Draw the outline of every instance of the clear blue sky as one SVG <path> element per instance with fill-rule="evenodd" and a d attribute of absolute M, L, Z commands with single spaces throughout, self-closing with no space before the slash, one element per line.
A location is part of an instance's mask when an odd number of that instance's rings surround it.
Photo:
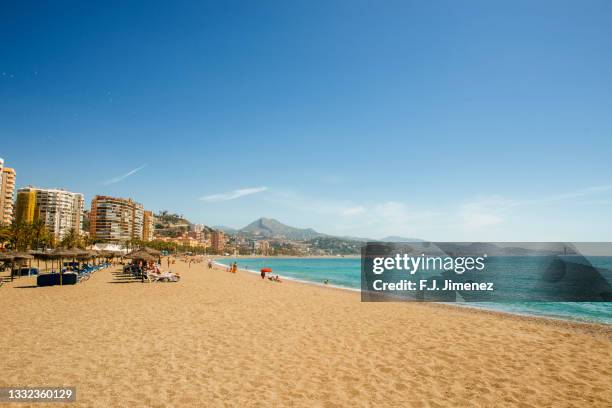
<path fill-rule="evenodd" d="M 612 240 L 612 1 L 350 1 L 105 2 L 25 1 L 0 3 L 0 156 L 17 171 L 17 186 L 61 187 L 84 193 L 88 202 L 96 193 L 132 197 L 152 210 L 173 210 L 196 222 L 239 227 L 261 216 L 273 217 L 288 224 L 333 233 L 377 238 L 392 234 L 436 240 Z"/>

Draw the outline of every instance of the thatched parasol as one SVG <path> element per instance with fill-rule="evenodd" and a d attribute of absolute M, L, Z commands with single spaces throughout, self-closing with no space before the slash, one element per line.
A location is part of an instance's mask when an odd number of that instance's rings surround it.
<path fill-rule="evenodd" d="M 13 258 L 16 260 L 29 260 L 34 259 L 34 256 L 26 252 L 14 252 L 13 254 Z"/>
<path fill-rule="evenodd" d="M 75 257 L 77 253 L 77 252 L 73 250 L 67 249 L 58 248 L 51 252 L 50 255 L 55 258 L 59 259 L 60 286 L 61 285 L 63 284 L 62 279 L 63 272 L 62 271 L 62 260 L 65 259 L 70 259 Z"/>
<path fill-rule="evenodd" d="M 155 249 L 148 247 L 143 247 L 134 250 L 125 255 L 124 257 L 131 257 L 132 254 L 144 252 L 157 257 L 161 255 L 161 252 Z"/>
<path fill-rule="evenodd" d="M 27 252 L 9 252 L 7 253 L 0 253 L 0 260 L 6 261 L 10 261 L 11 277 L 11 282 L 13 279 L 14 272 L 13 270 L 16 262 L 20 263 L 23 261 L 28 261 L 35 258 Z"/>
<path fill-rule="evenodd" d="M 134 251 L 131 253 L 126 255 L 125 257 L 128 258 L 135 260 L 142 260 L 147 262 L 152 261 L 156 261 L 157 257 L 143 250 L 139 251 Z"/>
<path fill-rule="evenodd" d="M 13 254 L 8 252 L 0 252 L 0 261 L 7 261 L 11 260 L 11 262 L 14 258 Z"/>
<path fill-rule="evenodd" d="M 161 255 L 161 251 L 158 250 L 153 248 L 147 247 L 142 248 L 142 249 L 150 254 L 155 256 L 159 256 Z"/>
<path fill-rule="evenodd" d="M 155 262 L 158 258 L 144 250 L 139 250 L 141 251 L 135 251 L 127 255 L 126 257 L 130 258 L 134 261 Z M 141 281 L 144 282 L 144 273 L 141 273 Z"/>

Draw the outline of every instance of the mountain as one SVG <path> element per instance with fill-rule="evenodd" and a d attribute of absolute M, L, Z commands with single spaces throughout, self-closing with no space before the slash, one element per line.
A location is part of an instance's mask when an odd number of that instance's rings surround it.
<path fill-rule="evenodd" d="M 217 226 L 212 226 L 211 228 L 225 232 L 227 234 L 235 234 L 240 231 L 239 230 L 229 227 L 221 225 L 215 225 Z"/>
<path fill-rule="evenodd" d="M 423 240 L 416 238 L 409 238 L 398 236 L 386 236 L 388 237 L 381 238 L 380 241 L 385 242 L 423 242 Z"/>
<path fill-rule="evenodd" d="M 239 233 L 252 235 L 260 237 L 271 238 L 283 238 L 291 240 L 307 240 L 324 236 L 326 235 L 319 233 L 311 228 L 302 229 L 289 226 L 282 223 L 277 220 L 269 218 L 261 218 L 238 230 Z"/>

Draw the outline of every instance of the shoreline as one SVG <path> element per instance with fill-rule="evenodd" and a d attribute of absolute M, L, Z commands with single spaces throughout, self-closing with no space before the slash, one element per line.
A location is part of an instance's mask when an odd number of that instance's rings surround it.
<path fill-rule="evenodd" d="M 426 304 L 454 308 L 461 308 L 476 312 L 489 313 L 506 317 L 514 317 L 528 320 L 532 319 L 549 321 L 550 320 L 556 323 L 567 323 L 569 327 L 573 325 L 586 326 L 593 326 L 600 331 L 612 333 L 612 324 L 591 320 L 583 320 L 567 318 L 552 315 L 523 313 L 483 307 L 472 305 L 468 302 L 464 303 L 456 302 L 452 303 L 434 302 L 411 302 L 403 301 L 390 303 L 411 303 Z M 361 289 L 310 281 L 309 280 L 290 277 L 275 273 L 287 281 L 323 288 L 327 288 L 355 293 L 360 293 Z M 227 265 L 217 262 L 217 258 L 231 259 L 236 257 L 216 257 L 212 258 L 213 264 L 221 268 L 227 268 Z M 238 271 L 259 276 L 260 272 L 243 268 L 238 268 Z M 287 257 L 290 258 L 308 258 L 306 257 Z M 246 256 L 243 258 L 255 258 Z"/>

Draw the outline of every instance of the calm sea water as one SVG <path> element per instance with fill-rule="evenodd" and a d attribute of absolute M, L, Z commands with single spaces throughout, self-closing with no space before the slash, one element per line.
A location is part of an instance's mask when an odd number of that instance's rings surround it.
<path fill-rule="evenodd" d="M 240 258 L 234 259 L 230 258 L 217 261 L 226 265 L 236 261 L 241 269 L 247 269 L 257 272 L 264 267 L 270 267 L 276 273 L 283 277 L 314 283 L 322 283 L 327 279 L 330 285 L 359 290 L 361 286 L 361 266 L 359 258 L 328 258 L 324 259 L 310 258 Z M 468 306 L 518 314 L 544 316 L 570 320 L 595 322 L 612 324 L 612 303 L 608 302 L 591 303 L 539 302 L 529 302 L 479 303 L 471 302 Z M 593 263 L 594 266 L 612 269 L 612 258 L 600 258 Z"/>

